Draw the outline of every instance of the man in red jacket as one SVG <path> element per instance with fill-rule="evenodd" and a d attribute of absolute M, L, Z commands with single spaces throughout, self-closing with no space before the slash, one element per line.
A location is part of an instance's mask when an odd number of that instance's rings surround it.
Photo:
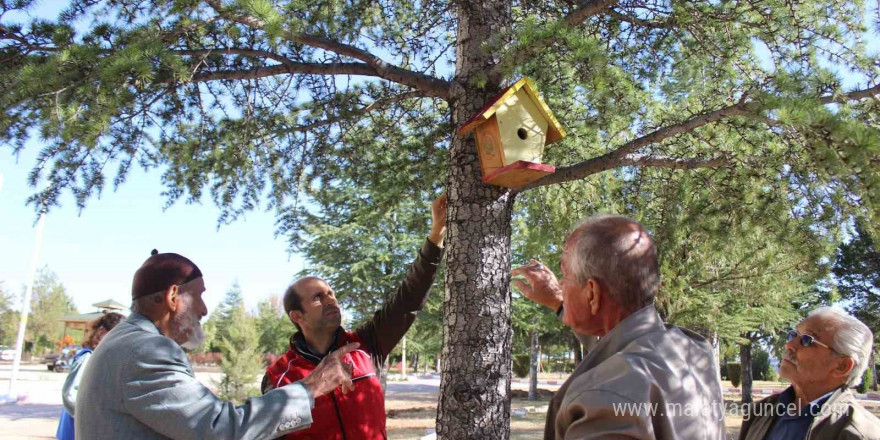
<path fill-rule="evenodd" d="M 342 361 L 352 366 L 352 381 L 355 389 L 345 394 L 335 392 L 316 398 L 313 413 L 314 423 L 309 427 L 285 438 L 301 440 L 309 439 L 332 440 L 370 440 L 387 438 L 384 396 L 376 371 L 406 332 L 425 303 L 443 253 L 442 247 L 446 224 L 446 196 L 442 195 L 432 203 L 432 225 L 430 234 L 394 297 L 366 323 L 351 333 L 341 327 L 341 312 L 333 290 L 324 280 L 316 277 L 304 277 L 288 287 L 284 297 L 285 311 L 299 331 L 291 336 L 289 351 L 268 367 L 262 383 L 263 392 L 300 380 L 309 375 L 326 354 L 350 342 L 360 342 L 360 349 L 347 355 Z"/>

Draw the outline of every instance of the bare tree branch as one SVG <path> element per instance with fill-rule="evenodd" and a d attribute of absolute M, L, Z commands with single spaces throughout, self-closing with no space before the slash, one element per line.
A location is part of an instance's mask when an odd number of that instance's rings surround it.
<path fill-rule="evenodd" d="M 600 172 L 624 166 L 663 166 L 667 168 L 686 169 L 702 167 L 717 167 L 727 164 L 720 158 L 702 159 L 698 158 L 688 159 L 674 159 L 632 154 L 638 150 L 676 135 L 690 132 L 705 125 L 724 119 L 737 116 L 743 116 L 766 123 L 771 126 L 780 124 L 759 114 L 760 108 L 759 103 L 741 101 L 736 104 L 713 111 L 700 114 L 679 123 L 664 127 L 626 143 L 614 150 L 603 155 L 585 160 L 579 163 L 558 168 L 556 172 L 519 188 L 517 192 L 548 185 L 581 179 Z M 872 87 L 843 94 L 819 97 L 819 102 L 826 104 L 874 97 L 880 93 L 880 84 Z"/>
<path fill-rule="evenodd" d="M 363 61 L 375 70 L 375 76 L 420 90 L 432 96 L 448 99 L 449 95 L 449 82 L 423 73 L 412 71 L 395 66 L 386 62 L 379 57 L 365 50 L 319 36 L 302 33 L 286 32 L 283 37 L 288 41 L 321 49 Z M 228 20 L 256 29 L 263 29 L 265 24 L 262 20 L 252 17 L 234 15 L 224 7 L 221 0 L 204 0 L 220 16 Z"/>

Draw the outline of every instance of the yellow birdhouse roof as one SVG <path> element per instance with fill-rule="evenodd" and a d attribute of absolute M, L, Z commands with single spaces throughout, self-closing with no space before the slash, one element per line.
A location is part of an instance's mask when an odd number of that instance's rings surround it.
<path fill-rule="evenodd" d="M 561 125 L 557 120 L 532 83 L 528 78 L 522 78 L 507 88 L 503 90 L 482 109 L 462 126 L 458 131 L 458 135 L 462 136 L 467 134 L 475 128 L 490 119 L 504 104 L 507 99 L 513 96 L 520 90 L 524 90 L 542 115 L 548 122 L 548 128 L 545 143 L 547 145 L 560 140 L 565 137 L 565 132 Z"/>

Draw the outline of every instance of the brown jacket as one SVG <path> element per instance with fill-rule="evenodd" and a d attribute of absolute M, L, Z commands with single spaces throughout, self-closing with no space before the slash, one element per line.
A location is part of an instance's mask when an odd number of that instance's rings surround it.
<path fill-rule="evenodd" d="M 556 394 L 550 404 L 544 438 L 550 440 L 617 438 L 679 440 L 721 440 L 725 438 L 723 402 L 718 374 L 714 366 L 712 347 L 704 338 L 688 330 L 664 324 L 652 305 L 631 314 L 600 340 Z"/>
<path fill-rule="evenodd" d="M 857 439 L 872 440 L 880 440 L 880 420 L 856 402 L 851 390 L 844 388 L 840 388 L 832 394 L 822 407 L 820 414 L 814 419 L 806 436 L 806 440 L 853 440 Z M 774 419 L 774 409 L 781 393 L 772 395 L 751 405 L 749 412 L 753 416 L 745 418 L 740 431 L 739 440 L 762 440 L 772 426 Z"/>

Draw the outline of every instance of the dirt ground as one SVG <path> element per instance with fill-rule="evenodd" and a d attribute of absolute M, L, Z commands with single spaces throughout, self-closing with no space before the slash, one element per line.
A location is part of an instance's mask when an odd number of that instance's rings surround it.
<path fill-rule="evenodd" d="M 22 372 L 20 386 L 28 395 L 27 400 L 18 404 L 0 404 L 0 440 L 54 439 L 58 417 L 61 411 L 60 392 L 65 374 L 46 372 L 45 367 L 38 365 L 26 365 Z M 386 398 L 388 437 L 396 440 L 409 439 L 419 439 L 435 428 L 439 378 L 389 382 Z M 546 414 L 540 411 L 545 408 L 556 389 L 566 378 L 560 374 L 541 374 L 541 398 L 536 402 L 527 402 L 527 382 L 515 381 L 513 385 L 511 407 L 515 413 L 511 418 L 511 440 L 538 439 L 542 437 Z M 728 412 L 725 422 L 729 439 L 736 439 L 742 418 Z M 755 382 L 754 389 L 767 393 L 784 388 L 787 384 L 772 382 Z M 0 394 L 4 394 L 8 386 L 9 364 L 0 362 Z M 212 371 L 196 372 L 197 379 L 207 384 L 219 378 L 219 373 Z M 880 414 L 880 401 L 860 401 L 875 414 Z M 725 400 L 730 406 L 740 400 L 739 394 L 725 391 Z M 723 382 L 723 389 L 728 390 L 730 386 L 729 382 Z"/>

